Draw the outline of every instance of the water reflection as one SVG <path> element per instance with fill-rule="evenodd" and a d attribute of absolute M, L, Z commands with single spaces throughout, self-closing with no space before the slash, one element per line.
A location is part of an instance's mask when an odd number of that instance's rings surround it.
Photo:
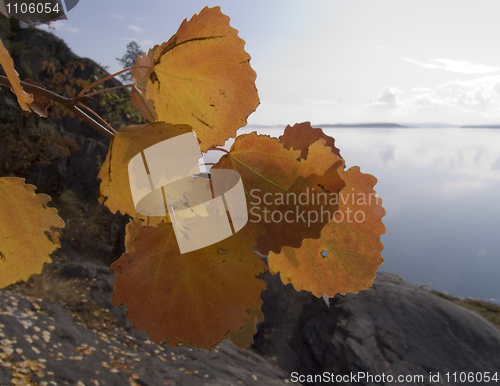
<path fill-rule="evenodd" d="M 385 245 L 383 270 L 399 274 L 407 281 L 420 284 L 429 283 L 431 288 L 462 297 L 473 297 L 500 303 L 500 178 L 500 130 L 490 129 L 389 129 L 333 128 L 324 131 L 335 138 L 348 167 L 359 164 L 362 172 L 373 174 L 379 181 L 375 188 L 383 200 L 387 215 L 383 218 L 388 232 L 381 238 Z M 283 130 L 257 128 L 258 133 L 279 136 Z M 248 127 L 245 132 L 253 132 L 256 128 Z"/>

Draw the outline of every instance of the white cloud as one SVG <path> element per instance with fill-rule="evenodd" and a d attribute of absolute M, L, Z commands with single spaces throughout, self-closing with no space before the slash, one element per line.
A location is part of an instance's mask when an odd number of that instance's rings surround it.
<path fill-rule="evenodd" d="M 423 87 L 414 88 L 406 92 L 394 87 L 388 87 L 377 97 L 358 109 L 357 121 L 377 121 L 419 123 L 430 122 L 440 122 L 459 125 L 482 124 L 500 124 L 500 75 L 489 75 L 465 81 L 455 80 L 441 84 L 433 88 Z"/>
<path fill-rule="evenodd" d="M 133 25 L 128 25 L 127 27 L 132 30 L 136 32 L 141 32 L 143 29 L 137 26 Z"/>
<path fill-rule="evenodd" d="M 384 109 L 393 109 L 397 108 L 400 104 L 398 94 L 402 93 L 402 91 L 394 87 L 387 87 L 382 94 L 377 98 L 370 101 L 369 106 L 370 107 Z"/>
<path fill-rule="evenodd" d="M 39 25 L 38 28 L 48 31 L 56 30 L 57 31 L 65 31 L 73 33 L 78 33 L 82 30 L 76 27 L 72 27 L 67 20 L 57 20 L 59 21 L 54 21 L 50 23 L 50 26 L 49 26 L 45 24 Z"/>
<path fill-rule="evenodd" d="M 439 69 L 454 72 L 466 74 L 481 74 L 495 72 L 500 70 L 500 67 L 496 67 L 492 66 L 477 64 L 473 64 L 467 61 L 460 61 L 448 59 L 431 59 L 431 62 L 438 62 L 436 63 L 427 63 L 421 62 L 417 60 L 409 58 L 402 58 L 400 59 L 422 67 L 434 69 Z"/>

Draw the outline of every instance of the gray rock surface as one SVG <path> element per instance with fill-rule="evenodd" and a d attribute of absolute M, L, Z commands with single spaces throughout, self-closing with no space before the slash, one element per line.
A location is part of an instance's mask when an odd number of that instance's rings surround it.
<path fill-rule="evenodd" d="M 424 375 L 424 384 L 434 384 L 429 381 L 429 372 L 440 372 L 442 382 L 447 371 L 496 372 L 500 380 L 500 330 L 476 313 L 438 297 L 419 287 L 406 283 L 396 275 L 380 272 L 377 277 L 372 288 L 358 294 L 338 295 L 330 300 L 330 308 L 323 301 L 303 291 L 297 293 L 291 285 L 284 286 L 278 276 L 266 275 L 267 291 L 263 293 L 265 321 L 261 324 L 255 339 L 254 347 L 258 352 L 274 359 L 277 364 L 289 371 L 304 375 L 313 375 L 325 372 L 348 375 L 361 372 L 373 375 L 393 375 L 396 381 L 398 375 Z M 353 384 L 370 385 L 387 384 L 412 385 L 417 383 L 373 382 L 357 379 L 356 382 L 342 382 L 347 385 Z M 303 382 L 311 385 L 319 382 Z"/>
<path fill-rule="evenodd" d="M 20 295 L 8 290 L 0 290 L 0 386 L 10 386 L 13 378 L 21 385 L 122 386 L 162 386 L 220 385 L 225 386 L 241 384 L 248 385 L 283 385 L 288 378 L 286 373 L 251 350 L 240 350 L 230 342 L 224 341 L 210 352 L 186 346 L 174 348 L 152 343 L 145 332 L 135 331 L 129 321 L 125 319 L 125 307 L 115 308 L 111 302 L 110 284 L 114 278 L 105 268 L 88 263 L 74 263 L 65 267 L 62 274 L 80 276 L 89 275 L 96 279 L 90 287 L 90 296 L 103 306 L 110 306 L 110 311 L 116 315 L 117 325 L 111 331 L 91 330 L 76 323 L 66 310 L 55 304 L 38 298 Z"/>
<path fill-rule="evenodd" d="M 252 350 L 240 351 L 226 340 L 211 352 L 184 346 L 175 348 L 151 343 L 146 333 L 135 331 L 125 316 L 125 307 L 114 307 L 111 301 L 112 283 L 115 277 L 105 266 L 84 262 L 72 262 L 55 265 L 62 277 L 89 280 L 88 298 L 115 316 L 117 326 L 106 332 L 87 329 L 78 324 L 63 308 L 48 301 L 19 295 L 8 290 L 0 291 L 0 386 L 10 385 L 12 377 L 24 376 L 41 384 L 52 381 L 59 385 L 76 385 L 80 381 L 87 385 L 132 385 L 277 385 L 293 382 L 291 375 L 312 376 L 325 373 L 337 375 L 365 374 L 365 378 L 335 383 L 346 385 L 431 385 L 429 373 L 441 373 L 440 384 L 446 384 L 444 374 L 448 371 L 497 372 L 500 379 L 500 330 L 475 313 L 436 296 L 419 287 L 408 284 L 395 275 L 379 273 L 372 288 L 355 295 L 340 296 L 330 299 L 330 308 L 323 301 L 303 291 L 297 293 L 291 285 L 284 286 L 278 276 L 264 275 L 268 288 L 263 294 L 265 321 L 260 325 Z M 423 375 L 423 382 L 396 382 L 398 375 Z M 370 376 L 386 376 L 386 382 L 366 379 Z M 318 385 L 322 383 L 304 380 L 303 385 Z M 387 382 L 389 376 L 393 376 L 395 381 Z"/>

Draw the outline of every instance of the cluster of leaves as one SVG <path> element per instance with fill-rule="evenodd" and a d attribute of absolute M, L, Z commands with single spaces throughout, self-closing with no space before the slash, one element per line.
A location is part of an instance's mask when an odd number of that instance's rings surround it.
<path fill-rule="evenodd" d="M 127 315 L 138 329 L 147 330 L 154 342 L 166 339 L 171 346 L 183 343 L 209 349 L 227 336 L 241 348 L 252 343 L 256 323 L 263 320 L 261 293 L 266 286 L 260 275 L 268 269 L 299 290 L 305 289 L 317 296 L 343 294 L 369 288 L 382 261 L 380 235 L 386 232 L 381 220 L 385 213 L 378 198 L 366 201 L 367 197 L 375 197 L 375 178 L 354 167 L 347 170 L 333 139 L 306 122 L 287 127 L 280 139 L 254 133 L 236 136 L 236 131 L 246 124 L 248 116 L 258 107 L 259 99 L 255 85 L 256 74 L 250 66 L 250 56 L 244 51 L 244 42 L 229 24 L 229 18 L 216 8 L 206 8 L 189 20 L 185 20 L 171 39 L 139 56 L 132 71 L 132 102 L 150 123 L 122 127 L 113 137 L 98 177 L 101 181 L 99 200 L 114 213 L 119 212 L 133 217 L 126 229 L 126 253 L 110 267 L 119 277 L 114 283 L 114 303 L 128 306 Z M 258 214 L 259 221 L 249 221 L 243 229 L 226 239 L 204 248 L 181 254 L 174 235 L 173 225 L 168 217 L 146 217 L 136 212 L 130 188 L 128 164 L 133 157 L 152 145 L 191 131 L 195 132 L 203 153 L 223 145 L 229 138 L 236 137 L 230 150 L 213 168 L 235 170 L 241 176 L 248 202 L 249 218 Z M 289 202 L 288 197 L 310 197 L 300 208 L 301 213 L 317 213 L 314 221 L 305 221 L 303 216 L 285 216 L 297 210 L 297 202 Z M 20 102 L 30 107 L 30 97 L 15 89 Z M 10 186 L 22 183 L 9 181 L 11 185 L 0 184 L 0 191 L 11 197 Z M 0 250 L 12 247 L 12 241 L 0 238 Z M 41 224 L 41 230 L 62 225 L 54 219 L 51 224 Z M 362 212 L 362 221 L 353 221 L 348 214 Z M 321 202 L 310 200 L 312 194 L 329 199 Z M 4 261 L 20 258 L 9 250 Z M 268 265 L 253 251 L 268 256 Z M 12 280 L 0 277 L 0 285 L 7 285 Z"/>

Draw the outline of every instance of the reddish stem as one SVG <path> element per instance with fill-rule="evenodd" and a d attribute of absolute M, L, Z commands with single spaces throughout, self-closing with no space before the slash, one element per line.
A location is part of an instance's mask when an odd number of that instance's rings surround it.
<path fill-rule="evenodd" d="M 98 80 L 87 86 L 81 90 L 77 97 L 78 98 L 82 97 L 85 93 L 88 90 L 110 79 L 127 71 L 129 71 L 136 68 L 152 68 L 152 66 L 135 66 L 133 67 L 127 68 L 110 75 L 104 78 Z"/>
<path fill-rule="evenodd" d="M 105 124 L 108 129 L 111 133 L 116 134 L 116 131 L 102 118 L 95 112 L 91 109 L 82 103 L 81 102 L 77 102 L 77 106 L 81 107 L 85 109 L 95 116 L 97 118 L 104 124 Z"/>
<path fill-rule="evenodd" d="M 119 86 L 108 88 L 96 91 L 85 95 L 85 97 L 91 97 L 95 95 L 110 91 L 117 89 L 132 87 L 134 86 L 133 82 L 132 84 L 130 84 Z"/>
<path fill-rule="evenodd" d="M 217 147 L 218 148 L 213 148 L 208 150 L 217 150 L 225 152 L 226 154 L 230 154 L 231 153 L 227 150 L 226 149 Z"/>

